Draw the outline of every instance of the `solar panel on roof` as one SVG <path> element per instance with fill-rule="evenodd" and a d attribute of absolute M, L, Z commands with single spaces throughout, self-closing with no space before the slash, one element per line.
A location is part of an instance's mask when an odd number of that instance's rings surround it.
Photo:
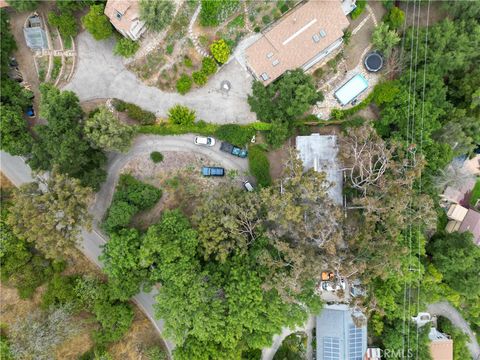
<path fill-rule="evenodd" d="M 324 337 L 323 340 L 323 360 L 340 360 L 340 339 L 337 337 Z"/>
<path fill-rule="evenodd" d="M 349 328 L 348 341 L 349 355 L 348 360 L 363 360 L 363 355 L 362 337 L 363 333 L 361 328 L 358 328 L 354 325 L 350 325 Z"/>

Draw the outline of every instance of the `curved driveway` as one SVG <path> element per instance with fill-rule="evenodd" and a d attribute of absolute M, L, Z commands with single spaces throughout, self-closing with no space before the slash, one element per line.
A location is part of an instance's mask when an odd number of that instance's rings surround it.
<path fill-rule="evenodd" d="M 125 154 L 115 153 L 110 157 L 107 170 L 108 174 L 107 179 L 99 191 L 96 195 L 95 204 L 90 210 L 96 221 L 100 222 L 105 212 L 111 201 L 118 178 L 123 167 L 133 158 L 140 155 L 147 155 L 154 151 L 158 151 L 193 152 L 197 154 L 202 154 L 208 157 L 217 164 L 229 170 L 237 170 L 240 174 L 244 174 L 248 172 L 248 163 L 247 159 L 242 159 L 219 151 L 220 144 L 219 140 L 214 147 L 198 146 L 193 143 L 195 135 L 191 134 L 186 135 L 174 136 L 142 135 L 137 136 L 129 151 Z"/>
<path fill-rule="evenodd" d="M 209 81 L 206 86 L 192 91 L 184 96 L 174 92 L 164 92 L 157 88 L 143 84 L 133 73 L 126 69 L 121 57 L 113 55 L 113 48 L 115 40 L 113 38 L 103 41 L 95 41 L 89 33 L 85 31 L 76 37 L 77 52 L 78 56 L 75 73 L 70 82 L 63 89 L 74 91 L 82 101 L 90 100 L 98 98 L 117 98 L 134 103 L 154 113 L 158 116 L 165 116 L 169 108 L 178 103 L 189 107 L 195 110 L 199 119 L 214 123 L 249 123 L 255 121 L 255 114 L 251 112 L 247 101 L 247 97 L 251 90 L 252 78 L 233 57 L 230 62 L 222 67 Z M 232 89 L 226 94 L 220 90 L 220 83 L 225 80 L 229 81 Z"/>
<path fill-rule="evenodd" d="M 443 301 L 428 305 L 427 310 L 431 315 L 435 315 L 444 317 L 450 320 L 454 326 L 458 328 L 466 334 L 470 339 L 470 341 L 467 346 L 472 356 L 472 359 L 479 360 L 480 358 L 480 348 L 475 335 L 471 329 L 469 325 L 463 318 L 461 314 L 447 301 Z"/>

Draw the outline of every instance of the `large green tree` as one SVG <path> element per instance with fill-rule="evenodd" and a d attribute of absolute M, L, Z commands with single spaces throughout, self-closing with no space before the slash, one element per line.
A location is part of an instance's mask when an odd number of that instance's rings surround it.
<path fill-rule="evenodd" d="M 36 9 L 40 1 L 36 0 L 7 0 L 7 4 L 8 4 L 18 11 L 21 12 L 32 11 Z"/>
<path fill-rule="evenodd" d="M 375 28 L 372 37 L 372 42 L 376 49 L 381 51 L 385 57 L 389 57 L 394 46 L 396 46 L 401 40 L 396 30 L 391 30 L 388 24 L 382 21 L 379 26 Z"/>
<path fill-rule="evenodd" d="M 7 106 L 0 105 L 0 127 L 1 149 L 13 155 L 25 155 L 29 153 L 32 145 L 32 138 L 28 131 L 27 124 L 25 120 L 17 109 Z"/>
<path fill-rule="evenodd" d="M 91 142 L 93 146 L 108 151 L 126 151 L 129 147 L 135 130 L 130 126 L 123 123 L 110 111 L 105 107 L 100 107 L 94 114 L 86 119 L 84 127 L 84 133 L 86 138 Z"/>
<path fill-rule="evenodd" d="M 432 262 L 438 270 L 442 273 L 444 281 L 452 288 L 458 291 L 464 296 L 468 298 L 478 298 L 480 295 L 480 284 L 478 280 L 478 270 L 480 266 L 480 248 L 474 243 L 472 234 L 468 232 L 460 233 L 454 232 L 450 234 L 446 233 L 438 233 L 433 237 L 428 245 L 427 250 L 431 256 Z"/>
<path fill-rule="evenodd" d="M 175 8 L 174 3 L 170 0 L 140 0 L 140 16 L 141 20 L 145 22 L 146 26 L 150 29 L 156 31 L 160 31 L 166 28 L 168 24 L 170 24 L 173 19 L 173 15 Z"/>
<path fill-rule="evenodd" d="M 71 91 L 61 91 L 51 85 L 42 84 L 40 89 L 42 97 L 40 105 L 40 114 L 49 124 L 35 127 L 39 139 L 33 145 L 31 158 L 29 162 L 33 169 L 50 170 L 54 165 L 58 165 L 58 171 L 80 179 L 83 185 L 88 186 L 96 190 L 107 175 L 102 167 L 106 161 L 106 157 L 101 151 L 93 149 L 84 137 L 82 120 L 83 112 L 79 104 L 79 98 Z"/>
<path fill-rule="evenodd" d="M 113 32 L 113 28 L 108 18 L 104 13 L 104 4 L 97 4 L 95 5 L 91 5 L 88 13 L 82 18 L 82 22 L 86 29 L 91 33 L 95 40 L 101 40 L 109 38 Z"/>
<path fill-rule="evenodd" d="M 47 181 L 42 182 L 41 186 L 37 181 L 22 186 L 14 194 L 13 204 L 9 210 L 8 222 L 17 237 L 34 243 L 36 248 L 44 253 L 46 257 L 54 259 L 61 259 L 73 249 L 77 243 L 82 226 L 88 226 L 90 219 L 87 208 L 91 195 L 91 190 L 80 185 L 79 181 L 62 174 L 54 169 Z"/>
<path fill-rule="evenodd" d="M 249 96 L 248 101 L 252 111 L 256 113 L 259 120 L 267 122 L 272 122 L 276 120 L 286 120 L 291 121 L 302 115 L 316 102 L 321 99 L 321 95 L 317 91 L 313 79 L 310 75 L 306 74 L 300 69 L 296 69 L 285 74 L 279 79 L 266 87 L 259 81 L 254 82 L 253 87 L 253 94 Z"/>

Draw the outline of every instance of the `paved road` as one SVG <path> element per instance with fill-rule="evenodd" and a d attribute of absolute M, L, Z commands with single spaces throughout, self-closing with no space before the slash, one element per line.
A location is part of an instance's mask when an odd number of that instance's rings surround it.
<path fill-rule="evenodd" d="M 121 57 L 113 55 L 114 38 L 103 41 L 95 41 L 88 32 L 83 31 L 76 39 L 78 52 L 76 71 L 70 83 L 63 88 L 74 91 L 79 97 L 83 101 L 99 98 L 119 98 L 125 101 L 134 103 L 161 116 L 165 116 L 169 108 L 178 103 L 191 107 L 197 112 L 198 118 L 215 123 L 249 123 L 255 121 L 255 114 L 251 112 L 247 101 L 247 97 L 251 90 L 252 77 L 248 74 L 236 60 L 231 61 L 209 80 L 206 86 L 190 92 L 185 96 L 176 93 L 164 92 L 157 88 L 145 85 L 131 72 L 125 68 Z M 227 95 L 220 90 L 222 80 L 230 81 L 231 89 Z"/>
<path fill-rule="evenodd" d="M 475 335 L 471 329 L 468 323 L 464 320 L 462 316 L 450 303 L 444 301 L 428 305 L 427 311 L 432 315 L 442 316 L 450 320 L 452 324 L 467 334 L 470 339 L 470 341 L 467 346 L 473 358 L 471 359 L 480 360 L 480 348 Z"/>
<path fill-rule="evenodd" d="M 108 174 L 107 180 L 102 186 L 96 197 L 95 203 L 90 210 L 96 220 L 101 220 L 111 201 L 118 178 L 122 169 L 131 159 L 140 155 L 148 156 L 153 151 L 157 151 L 164 152 L 168 151 L 185 152 L 193 152 L 197 154 L 202 154 L 210 158 L 217 164 L 229 170 L 231 169 L 236 170 L 241 174 L 248 172 L 248 161 L 219 151 L 220 141 L 217 141 L 214 147 L 197 146 L 193 143 L 194 135 L 190 134 L 175 136 L 141 135 L 137 136 L 128 153 L 124 154 L 116 153 L 110 157 L 107 170 Z"/>
<path fill-rule="evenodd" d="M 23 159 L 17 156 L 12 156 L 2 151 L 0 153 L 0 169 L 12 182 L 16 187 L 26 183 L 34 181 L 31 170 L 25 163 Z M 84 229 L 81 234 L 81 242 L 79 247 L 84 254 L 99 267 L 103 266 L 97 257 L 101 254 L 101 247 L 106 241 L 100 233 L 96 229 L 90 232 Z M 157 292 L 155 290 L 149 293 L 142 292 L 136 295 L 133 299 L 135 303 L 139 306 L 161 335 L 164 324 L 163 320 L 156 320 L 154 317 L 154 311 L 153 306 Z M 171 342 L 166 341 L 167 348 L 169 349 L 170 353 L 174 346 Z"/>
<path fill-rule="evenodd" d="M 186 151 L 204 154 L 222 166 L 228 169 L 234 169 L 242 173 L 247 172 L 248 164 L 247 159 L 242 159 L 219 152 L 219 142 L 213 147 L 205 147 L 193 145 L 193 134 L 178 136 L 166 136 L 144 135 L 137 137 L 129 152 L 125 154 L 116 154 L 111 157 L 107 166 L 108 176 L 100 191 L 96 196 L 95 202 L 90 211 L 94 218 L 93 231 L 81 230 L 81 242 L 79 247 L 84 254 L 99 267 L 103 266 L 98 258 L 102 251 L 101 245 L 105 244 L 106 239 L 101 233 L 97 226 L 110 203 L 119 174 L 124 165 L 134 157 L 142 154 L 146 155 L 153 151 Z M 0 170 L 17 186 L 34 181 L 31 170 L 21 157 L 11 155 L 1 150 L 0 155 Z M 152 322 L 159 333 L 162 333 L 164 323 L 162 319 L 155 320 L 153 307 L 157 290 L 155 289 L 149 293 L 141 292 L 134 297 L 135 302 Z M 166 341 L 168 349 L 171 351 L 174 347 L 173 343 Z"/>

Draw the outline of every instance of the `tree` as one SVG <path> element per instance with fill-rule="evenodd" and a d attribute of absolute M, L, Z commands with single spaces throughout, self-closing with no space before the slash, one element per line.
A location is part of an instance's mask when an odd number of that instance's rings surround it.
<path fill-rule="evenodd" d="M 427 248 L 428 253 L 432 256 L 432 262 L 437 269 L 442 273 L 444 281 L 452 288 L 460 293 L 467 298 L 477 298 L 480 294 L 480 285 L 478 281 L 477 271 L 480 265 L 480 248 L 473 242 L 471 233 L 467 232 L 462 233 L 454 232 L 450 234 L 441 232 L 435 235 L 432 239 Z"/>
<path fill-rule="evenodd" d="M 74 37 L 78 32 L 78 27 L 75 18 L 71 12 L 63 12 L 59 14 L 53 12 L 49 12 L 48 17 L 48 21 L 52 26 L 57 27 L 62 37 Z"/>
<path fill-rule="evenodd" d="M 122 152 L 127 151 L 131 143 L 134 134 L 134 130 L 131 126 L 124 124 L 110 111 L 106 107 L 102 106 L 94 115 L 86 119 L 84 127 L 84 132 L 85 136 L 91 143 L 95 147 L 107 151 L 117 151 Z"/>
<path fill-rule="evenodd" d="M 390 55 L 394 46 L 396 46 L 401 40 L 398 34 L 395 30 L 390 30 L 389 25 L 382 21 L 375 29 L 372 36 L 372 42 L 375 47 L 382 52 L 385 57 L 389 58 Z"/>
<path fill-rule="evenodd" d="M 246 254 L 248 250 L 259 237 L 261 235 L 262 221 L 262 210 L 258 193 L 250 193 L 229 187 L 221 187 L 215 193 L 210 193 L 196 210 L 194 215 L 193 220 L 198 232 L 198 239 L 200 247 L 200 252 L 206 261 L 212 256 L 216 261 L 224 262 L 233 254 Z"/>
<path fill-rule="evenodd" d="M 192 84 L 192 78 L 186 74 L 182 74 L 176 83 L 176 88 L 178 92 L 182 95 L 183 95 L 190 91 Z"/>
<path fill-rule="evenodd" d="M 210 50 L 212 54 L 216 61 L 222 64 L 226 63 L 230 55 L 230 51 L 231 51 L 227 43 L 222 39 L 215 41 L 210 45 Z"/>
<path fill-rule="evenodd" d="M 173 124 L 184 125 L 192 125 L 195 121 L 195 111 L 188 108 L 188 107 L 180 105 L 181 104 L 177 104 L 170 108 L 168 112 L 168 117 L 169 121 Z"/>
<path fill-rule="evenodd" d="M 131 57 L 136 53 L 140 46 L 139 43 L 127 38 L 122 38 L 116 42 L 114 49 L 114 54 L 117 55 L 127 58 Z"/>
<path fill-rule="evenodd" d="M 278 349 L 273 358 L 273 360 L 293 360 L 302 359 L 306 358 L 306 347 L 307 337 L 305 333 L 294 333 L 290 335 L 283 340 L 281 345 Z"/>
<path fill-rule="evenodd" d="M 405 17 L 405 13 L 399 8 L 395 6 L 391 8 L 386 16 L 385 21 L 390 27 L 392 29 L 399 29 L 404 23 Z"/>
<path fill-rule="evenodd" d="M 120 300 L 126 301 L 139 292 L 141 284 L 147 279 L 147 269 L 141 267 L 140 262 L 140 248 L 142 244 L 141 236 L 136 229 L 124 229 L 117 233 L 111 234 L 108 242 L 104 245 L 102 255 L 98 258 L 103 262 L 104 266 L 103 270 L 108 276 L 112 296 Z"/>
<path fill-rule="evenodd" d="M 252 111 L 256 113 L 259 120 L 267 122 L 272 122 L 275 120 L 291 121 L 296 119 L 303 114 L 314 104 L 319 100 L 320 96 L 316 89 L 313 79 L 310 75 L 304 73 L 300 68 L 286 73 L 277 81 L 266 87 L 259 81 L 254 82 L 252 89 L 254 93 L 247 98 Z"/>
<path fill-rule="evenodd" d="M 352 128 L 348 131 L 347 135 L 341 138 L 342 159 L 344 164 L 349 164 L 345 169 L 350 181 L 350 185 L 364 194 L 370 186 L 375 185 L 385 173 L 391 160 L 391 156 L 392 150 L 387 148 L 385 143 L 376 133 L 371 125 L 366 125 L 356 128 Z"/>
<path fill-rule="evenodd" d="M 95 191 L 106 176 L 105 171 L 101 168 L 106 161 L 106 157 L 101 151 L 93 149 L 84 137 L 81 120 L 83 116 L 83 112 L 79 104 L 79 99 L 73 92 L 67 91 L 61 92 L 50 84 L 42 84 L 40 89 L 42 97 L 40 105 L 40 113 L 41 117 L 48 120 L 48 125 L 40 125 L 35 128 L 39 139 L 33 144 L 31 158 L 28 163 L 34 170 L 49 170 L 56 164 L 60 172 L 74 177 L 80 180 L 84 186 L 91 186 Z"/>
<path fill-rule="evenodd" d="M 39 1 L 37 0 L 7 0 L 7 3 L 11 6 L 16 10 L 20 12 L 24 12 L 31 11 L 35 10 L 38 6 Z"/>
<path fill-rule="evenodd" d="M 27 155 L 30 151 L 33 140 L 28 131 L 27 124 L 25 120 L 17 109 L 2 104 L 0 107 L 0 125 L 1 149 L 13 155 Z"/>
<path fill-rule="evenodd" d="M 67 305 L 56 308 L 52 308 L 46 313 L 36 310 L 30 313 L 25 317 L 17 320 L 9 329 L 9 337 L 11 340 L 11 351 L 15 358 L 19 358 L 26 359 L 30 358 L 41 359 L 50 359 L 55 348 L 69 338 L 78 333 L 79 329 L 79 322 L 73 321 L 70 307 Z"/>
<path fill-rule="evenodd" d="M 17 237 L 34 243 L 36 248 L 45 254 L 46 258 L 61 259 L 73 249 L 77 243 L 81 228 L 89 225 L 90 220 L 87 207 L 92 195 L 90 189 L 81 186 L 78 180 L 65 176 L 55 169 L 47 181 L 40 180 L 43 186 L 36 182 L 24 185 L 15 192 L 14 199 L 8 218 L 8 222 Z"/>
<path fill-rule="evenodd" d="M 173 14 L 175 9 L 175 6 L 173 2 L 169 0 L 140 0 L 140 19 L 145 22 L 147 27 L 152 30 L 156 31 L 160 31 L 166 28 L 171 22 L 173 18 Z"/>
<path fill-rule="evenodd" d="M 109 38 L 113 34 L 112 26 L 108 18 L 104 13 L 104 5 L 99 4 L 97 5 L 91 5 L 88 13 L 82 18 L 82 22 L 86 29 L 91 33 L 95 40 L 101 40 Z"/>
<path fill-rule="evenodd" d="M 432 360 L 430 349 L 430 341 L 429 336 L 430 326 L 425 326 L 419 329 L 417 329 L 416 325 L 410 322 L 407 323 L 408 330 L 402 328 L 402 321 L 398 321 L 386 328 L 382 337 L 383 349 L 387 349 L 392 353 L 399 354 L 403 357 L 412 356 L 408 354 L 418 354 L 418 359 Z M 410 342 L 407 343 L 406 334 L 404 334 L 408 331 L 410 335 Z M 417 331 L 419 332 L 418 341 L 417 340 Z M 411 339 L 414 335 L 415 340 Z"/>

